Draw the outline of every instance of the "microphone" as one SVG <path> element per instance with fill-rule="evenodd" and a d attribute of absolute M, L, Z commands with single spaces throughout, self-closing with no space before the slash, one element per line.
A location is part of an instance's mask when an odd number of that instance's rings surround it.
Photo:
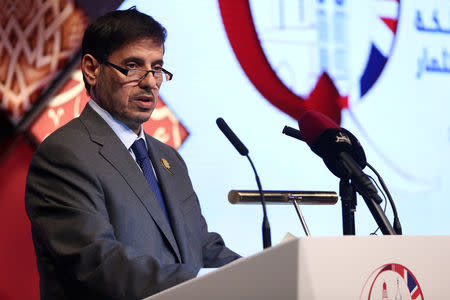
<path fill-rule="evenodd" d="M 303 138 L 299 130 L 293 128 L 288 126 L 285 126 L 283 129 L 282 133 L 289 136 L 303 141 Z"/>
<path fill-rule="evenodd" d="M 303 139 L 310 147 L 312 151 L 322 158 L 330 171 L 336 176 L 342 179 L 353 179 L 365 185 L 370 189 L 376 190 L 369 178 L 365 174 L 363 175 L 362 170 L 367 164 L 365 153 L 358 140 L 348 131 L 340 127 L 331 119 L 327 116 L 317 111 L 307 111 L 301 117 L 298 122 Z M 381 203 L 381 198 L 376 202 Z M 352 178 L 356 175 L 360 178 Z"/>
<path fill-rule="evenodd" d="M 221 118 L 217 118 L 216 122 L 219 128 L 231 143 L 242 156 L 247 156 L 249 151 L 246 147 L 234 133 L 224 120 Z"/>
<path fill-rule="evenodd" d="M 320 191 L 266 191 L 264 193 L 266 203 L 281 204 L 291 204 L 296 200 L 299 204 L 310 205 L 332 205 L 336 203 L 338 199 L 336 192 Z M 259 191 L 247 190 L 231 190 L 228 195 L 229 202 L 233 204 L 251 204 L 260 202 L 260 195 Z"/>
<path fill-rule="evenodd" d="M 215 121 L 219 128 L 233 145 L 240 154 L 247 157 L 250 163 L 255 174 L 255 177 L 260 195 L 260 200 L 262 205 L 263 211 L 262 235 L 263 237 L 263 249 L 271 247 L 271 237 L 270 226 L 268 220 L 264 195 L 260 181 L 259 177 L 253 163 L 248 154 L 248 150 L 245 146 L 234 133 L 224 120 L 221 118 L 219 118 Z"/>
<path fill-rule="evenodd" d="M 347 177 L 346 170 L 342 168 L 339 157 L 343 153 L 348 153 L 354 161 L 358 164 L 361 169 L 364 169 L 367 164 L 365 153 L 357 138 L 347 130 L 338 126 L 331 118 L 317 111 L 306 111 L 301 117 L 298 122 L 303 139 L 310 147 L 312 151 L 322 158 L 330 171 L 339 178 L 343 178 Z"/>
<path fill-rule="evenodd" d="M 368 205 L 371 212 L 384 234 L 396 234 L 379 206 L 382 200 L 378 195 L 376 188 L 370 179 L 362 170 L 367 164 L 366 157 L 364 151 L 356 137 L 348 131 L 340 127 L 329 117 L 319 112 L 310 110 L 304 113 L 300 118 L 298 122 L 303 140 L 310 146 L 311 150 L 323 159 L 326 165 L 331 172 L 338 177 L 344 180 L 350 180 L 357 190 L 362 196 Z"/>

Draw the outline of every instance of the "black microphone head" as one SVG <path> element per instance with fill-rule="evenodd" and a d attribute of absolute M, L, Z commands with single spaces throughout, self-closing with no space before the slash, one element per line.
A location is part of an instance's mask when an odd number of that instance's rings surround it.
<path fill-rule="evenodd" d="M 242 156 L 247 156 L 249 151 L 248 150 L 245 146 L 234 133 L 227 124 L 222 118 L 218 118 L 216 121 L 216 125 L 217 124 L 219 128 L 228 139 Z"/>
<path fill-rule="evenodd" d="M 297 139 L 300 140 L 304 141 L 304 140 L 302 136 L 300 131 L 291 127 L 287 126 L 285 126 L 282 131 L 282 133 L 289 136 Z"/>
<path fill-rule="evenodd" d="M 367 164 L 365 153 L 359 142 L 354 135 L 344 128 L 335 129 L 337 128 L 332 128 L 324 131 L 310 146 L 311 150 L 323 159 L 324 162 L 328 169 L 336 176 L 340 178 L 344 177 L 345 171 L 341 170 L 338 157 L 341 152 L 347 152 L 363 170 Z"/>
<path fill-rule="evenodd" d="M 353 159 L 357 162 L 359 166 L 363 169 L 367 166 L 367 162 L 365 153 L 363 148 L 358 139 L 350 132 L 344 128 L 340 128 L 348 135 L 352 144 L 351 150 L 350 153 Z"/>
<path fill-rule="evenodd" d="M 317 111 L 308 111 L 303 114 L 299 120 L 299 124 L 302 135 L 306 143 L 310 146 L 311 150 L 323 159 L 326 165 L 331 172 L 338 177 L 342 178 L 344 173 L 340 168 L 339 159 L 339 154 L 345 152 L 349 154 L 362 169 L 367 165 L 366 158 L 364 151 L 356 137 L 347 130 L 338 126 L 334 121 L 327 116 Z"/>

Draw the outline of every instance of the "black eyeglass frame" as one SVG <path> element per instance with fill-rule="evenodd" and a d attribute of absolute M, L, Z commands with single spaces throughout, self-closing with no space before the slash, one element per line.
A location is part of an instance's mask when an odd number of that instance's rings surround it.
<path fill-rule="evenodd" d="M 129 69 L 123 68 L 108 61 L 105 61 L 104 64 L 108 65 L 114 68 L 126 76 L 128 76 L 129 71 L 136 70 L 144 72 L 142 78 L 138 79 L 141 80 L 143 80 L 150 72 L 154 76 L 157 71 L 153 70 L 147 70 L 133 69 Z M 173 76 L 173 74 L 165 69 L 161 67 L 161 72 L 168 76 L 167 77 L 166 81 L 168 81 L 172 80 Z"/>

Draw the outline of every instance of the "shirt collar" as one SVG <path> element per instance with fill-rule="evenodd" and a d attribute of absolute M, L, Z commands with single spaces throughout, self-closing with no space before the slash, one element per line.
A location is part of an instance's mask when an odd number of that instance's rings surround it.
<path fill-rule="evenodd" d="M 147 143 L 142 124 L 139 136 L 129 128 L 123 123 L 114 118 L 109 112 L 105 110 L 97 104 L 94 100 L 90 99 L 88 103 L 91 107 L 95 111 L 100 115 L 111 128 L 121 141 L 127 149 L 130 149 L 135 140 L 139 138 L 143 139 L 147 148 Z"/>

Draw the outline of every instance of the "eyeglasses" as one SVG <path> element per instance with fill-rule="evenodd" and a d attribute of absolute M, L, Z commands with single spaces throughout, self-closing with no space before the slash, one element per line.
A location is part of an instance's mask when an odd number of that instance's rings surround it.
<path fill-rule="evenodd" d="M 133 69 L 129 69 L 123 68 L 114 64 L 110 62 L 106 61 L 105 64 L 110 66 L 114 68 L 126 76 L 132 81 L 140 81 L 144 79 L 149 73 L 152 73 L 153 77 L 155 78 L 156 82 L 160 84 L 164 81 L 169 81 L 173 78 L 173 74 L 161 67 L 155 70 L 147 70 Z"/>

